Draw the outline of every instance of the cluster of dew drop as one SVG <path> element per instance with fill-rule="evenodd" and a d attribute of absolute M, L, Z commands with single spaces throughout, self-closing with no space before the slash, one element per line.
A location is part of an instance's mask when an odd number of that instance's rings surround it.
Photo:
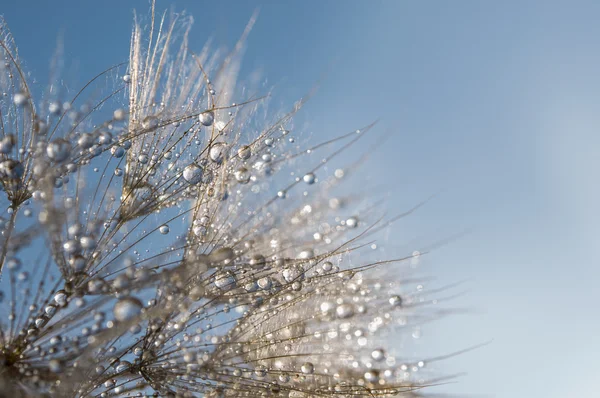
<path fill-rule="evenodd" d="M 213 397 L 412 396 L 432 378 L 421 376 L 424 361 L 403 358 L 392 353 L 399 345 L 394 334 L 421 317 L 422 291 L 411 292 L 396 278 L 385 282 L 373 269 L 384 263 L 403 264 L 402 260 L 373 259 L 373 251 L 364 245 L 378 229 L 365 223 L 369 213 L 359 216 L 333 191 L 346 177 L 340 168 L 329 177 L 326 166 L 339 149 L 311 167 L 290 132 L 292 111 L 271 121 L 257 120 L 258 102 L 221 105 L 230 95 L 231 73 L 236 70 L 235 53 L 220 64 L 207 53 L 190 57 L 185 30 L 180 48 L 173 49 L 172 38 L 182 26 L 189 27 L 190 21 L 181 16 L 164 20 L 145 52 L 139 26 L 134 29 L 129 70 L 97 105 L 77 105 L 78 100 L 35 103 L 7 29 L 2 25 L 1 107 L 0 178 L 7 210 L 1 220 L 0 345 L 0 387 L 16 396 L 202 396 Z M 363 135 L 353 132 L 330 142 L 346 147 Z M 125 96 L 129 102 L 111 112 L 105 109 Z M 214 81 L 208 79 L 207 70 L 216 70 Z M 118 73 L 115 67 L 98 76 Z"/>

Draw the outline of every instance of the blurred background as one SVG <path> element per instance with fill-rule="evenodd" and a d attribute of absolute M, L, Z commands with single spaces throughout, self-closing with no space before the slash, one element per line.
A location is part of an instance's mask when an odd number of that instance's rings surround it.
<path fill-rule="evenodd" d="M 456 291 L 467 291 L 449 305 L 465 312 L 423 327 L 416 346 L 423 354 L 445 354 L 490 341 L 483 347 L 431 365 L 442 374 L 466 373 L 434 391 L 469 397 L 592 397 L 600 347 L 598 240 L 600 230 L 599 187 L 600 67 L 600 2 L 591 1 L 515 1 L 493 2 L 465 1 L 266 1 L 159 1 L 159 10 L 185 10 L 196 18 L 190 46 L 198 52 L 210 37 L 214 46 L 232 48 L 255 10 L 259 11 L 258 20 L 248 40 L 241 77 L 257 72 L 273 86 L 281 104 L 291 104 L 319 83 L 319 90 L 300 115 L 301 126 L 314 142 L 331 138 L 380 119 L 377 130 L 389 137 L 355 178 L 357 188 L 363 190 L 363 181 L 386 200 L 384 206 L 390 215 L 401 213 L 435 193 L 439 194 L 416 213 L 392 226 L 380 245 L 391 256 L 405 251 L 407 245 L 424 246 L 465 231 L 469 232 L 423 256 L 420 273 L 435 277 L 437 286 L 465 281 Z M 61 35 L 68 74 L 64 81 L 77 87 L 108 66 L 127 60 L 134 7 L 145 17 L 150 7 L 148 1 L 120 1 L 84 2 L 73 0 L 22 2 L 4 0 L 0 8 L 15 37 L 26 68 L 40 85 L 47 83 L 48 67 Z M 361 156 L 366 146 L 350 150 L 345 156 Z"/>

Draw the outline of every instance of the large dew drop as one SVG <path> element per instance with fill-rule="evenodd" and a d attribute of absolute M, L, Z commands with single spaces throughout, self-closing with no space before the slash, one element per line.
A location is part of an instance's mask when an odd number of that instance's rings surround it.
<path fill-rule="evenodd" d="M 246 146 L 242 146 L 238 151 L 238 157 L 243 160 L 246 160 L 250 158 L 252 153 L 251 148 L 250 146 L 244 145 Z"/>
<path fill-rule="evenodd" d="M 115 305 L 113 309 L 113 313 L 116 320 L 122 322 L 138 316 L 141 312 L 143 305 L 139 299 L 132 297 L 126 297 L 119 300 Z"/>
<path fill-rule="evenodd" d="M 199 115 L 199 120 L 202 125 L 206 126 L 210 126 L 213 124 L 214 118 L 214 113 L 211 111 L 207 111 L 209 112 L 204 112 Z"/>
<path fill-rule="evenodd" d="M 218 164 L 222 163 L 223 160 L 225 156 L 227 149 L 227 147 L 225 143 L 219 142 L 220 143 L 216 143 L 211 146 L 209 152 L 209 156 L 210 160 Z"/>
<path fill-rule="evenodd" d="M 250 178 L 250 173 L 245 167 L 241 167 L 236 170 L 234 174 L 236 181 L 240 183 L 241 184 L 245 184 L 249 182 Z"/>
<path fill-rule="evenodd" d="M 183 172 L 183 177 L 185 181 L 192 185 L 196 185 L 202 181 L 203 172 L 203 168 L 193 162 L 191 165 L 186 166 Z"/>
<path fill-rule="evenodd" d="M 302 373 L 307 374 L 312 374 L 314 371 L 314 365 L 310 362 L 305 362 L 301 367 L 301 369 Z"/>
<path fill-rule="evenodd" d="M 52 142 L 48 144 L 46 150 L 48 158 L 56 162 L 61 162 L 67 159 L 71 152 L 71 144 L 67 141 L 63 139 L 57 139 Z"/>

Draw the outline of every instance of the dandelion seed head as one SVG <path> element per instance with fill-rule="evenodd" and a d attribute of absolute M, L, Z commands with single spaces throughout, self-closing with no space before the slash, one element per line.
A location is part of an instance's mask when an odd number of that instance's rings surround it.
<path fill-rule="evenodd" d="M 75 97 L 54 88 L 41 98 L 32 93 L 9 30 L 1 24 L 0 51 L 6 63 L 0 74 L 0 89 L 8 94 L 0 101 L 0 179 L 6 212 L 0 222 L 0 311 L 4 314 L 0 323 L 0 382 L 23 395 L 86 396 L 140 395 L 229 397 L 258 396 L 411 396 L 423 379 L 412 376 L 420 362 L 396 366 L 391 335 L 425 314 L 418 305 L 425 290 L 406 293 L 397 278 L 375 272 L 388 263 L 368 249 L 379 227 L 377 210 L 361 193 L 337 196 L 337 187 L 348 179 L 348 169 L 329 168 L 330 162 L 371 128 L 365 128 L 323 143 L 296 145 L 293 117 L 304 101 L 294 104 L 289 112 L 272 110 L 268 99 L 245 96 L 255 88 L 239 80 L 241 54 L 253 17 L 233 52 L 206 49 L 195 55 L 188 46 L 192 19 L 184 14 L 159 15 L 153 10 L 149 24 L 136 23 L 132 32 L 129 63 L 104 69 Z M 388 261 L 399 268 L 389 275 L 401 273 L 404 259 Z"/>

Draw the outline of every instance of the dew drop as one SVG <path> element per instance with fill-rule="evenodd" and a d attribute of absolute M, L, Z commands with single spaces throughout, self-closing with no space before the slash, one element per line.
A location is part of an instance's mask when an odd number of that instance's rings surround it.
<path fill-rule="evenodd" d="M 48 144 L 46 149 L 47 157 L 56 162 L 61 162 L 67 159 L 71 152 L 71 144 L 67 141 L 63 139 L 57 139 Z"/>
<path fill-rule="evenodd" d="M 378 361 L 378 362 L 383 360 L 385 357 L 385 352 L 383 349 L 379 348 L 372 351 L 371 356 L 373 360 Z"/>
<path fill-rule="evenodd" d="M 240 183 L 241 184 L 245 184 L 249 182 L 250 178 L 250 173 L 245 167 L 241 167 L 236 170 L 234 174 L 236 181 Z"/>
<path fill-rule="evenodd" d="M 223 160 L 225 156 L 227 149 L 227 147 L 225 143 L 214 143 L 210 148 L 209 152 L 209 156 L 210 160 L 216 163 L 220 164 Z"/>
<path fill-rule="evenodd" d="M 184 180 L 190 184 L 195 185 L 202 181 L 203 172 L 203 168 L 196 164 L 192 163 L 184 168 L 183 175 Z"/>
<path fill-rule="evenodd" d="M 395 307 L 398 307 L 402 305 L 402 298 L 398 295 L 394 295 L 389 298 L 389 304 Z"/>
<path fill-rule="evenodd" d="M 141 301 L 134 297 L 126 297 L 117 301 L 113 309 L 113 313 L 116 320 L 120 322 L 128 320 L 137 316 L 140 314 L 143 307 Z"/>
<path fill-rule="evenodd" d="M 358 225 L 358 219 L 355 217 L 349 217 L 346 221 L 346 226 L 350 228 L 356 228 Z"/>
<path fill-rule="evenodd" d="M 164 235 L 168 234 L 170 231 L 170 229 L 168 225 L 165 224 L 159 227 L 159 229 L 160 233 Z"/>
<path fill-rule="evenodd" d="M 344 319 L 352 317 L 354 314 L 354 309 L 352 305 L 347 303 L 343 303 L 343 304 L 338 305 L 336 309 L 336 314 L 340 319 Z"/>
<path fill-rule="evenodd" d="M 246 160 L 250 158 L 252 153 L 251 148 L 250 146 L 244 145 L 246 146 L 242 146 L 238 151 L 238 157 L 243 160 Z"/>
<path fill-rule="evenodd" d="M 314 373 L 314 365 L 310 362 L 304 362 L 306 363 L 302 364 L 301 369 L 302 373 L 306 374 L 310 374 Z"/>
<path fill-rule="evenodd" d="M 315 174 L 311 172 L 312 173 L 308 173 L 303 176 L 303 181 L 309 185 L 314 183 L 316 178 Z"/>
<path fill-rule="evenodd" d="M 206 126 L 210 126 L 213 124 L 214 118 L 214 113 L 211 111 L 206 111 L 208 112 L 204 112 L 199 115 L 199 121 L 202 125 Z"/>

